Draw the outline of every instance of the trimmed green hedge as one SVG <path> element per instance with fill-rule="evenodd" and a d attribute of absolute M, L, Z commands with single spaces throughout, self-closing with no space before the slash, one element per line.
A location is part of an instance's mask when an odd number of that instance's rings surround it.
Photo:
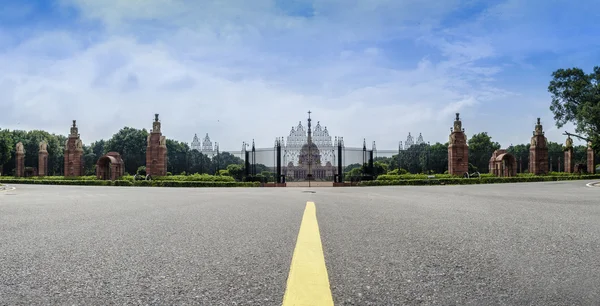
<path fill-rule="evenodd" d="M 557 176 L 529 176 L 507 177 L 491 177 L 473 178 L 469 179 L 461 178 L 419 179 L 391 180 L 386 180 L 364 181 L 359 183 L 359 186 L 380 186 L 403 185 L 456 185 L 479 184 L 509 183 L 528 182 L 560 181 L 567 180 L 579 180 L 600 179 L 600 174 L 594 175 L 573 175 L 567 176 L 563 175 Z"/>
<path fill-rule="evenodd" d="M 92 180 L 57 180 L 35 179 L 16 179 L 1 179 L 2 183 L 13 184 L 32 184 L 55 185 L 73 185 L 96 186 L 135 186 L 158 187 L 259 187 L 261 183 L 249 182 L 230 182 L 208 181 L 169 181 L 163 180 L 141 181 L 119 180 L 114 181 Z"/>
<path fill-rule="evenodd" d="M 234 178 L 230 176 L 222 176 L 203 174 L 193 174 L 191 175 L 176 175 L 160 176 L 156 176 L 152 177 L 152 181 L 186 181 L 207 182 L 235 182 Z M 126 175 L 121 178 L 123 180 L 134 181 L 134 176 L 130 175 Z"/>
<path fill-rule="evenodd" d="M 54 176 L 45 176 L 41 177 L 37 176 L 31 177 L 22 177 L 4 176 L 0 176 L 0 182 L 3 182 L 7 180 L 37 180 L 52 181 L 56 181 L 61 180 L 59 181 L 68 180 L 74 180 L 79 181 L 86 180 L 84 181 L 93 180 L 97 180 L 96 176 L 84 176 L 76 177 Z"/>
<path fill-rule="evenodd" d="M 389 181 L 404 180 L 427 179 L 431 175 L 425 174 L 412 174 L 392 175 L 386 174 L 384 175 L 379 175 L 376 180 L 381 181 Z M 462 178 L 462 176 L 453 176 L 449 174 L 432 174 L 436 179 L 455 178 Z M 480 175 L 482 178 L 487 177 L 494 177 L 493 174 L 481 173 Z"/>

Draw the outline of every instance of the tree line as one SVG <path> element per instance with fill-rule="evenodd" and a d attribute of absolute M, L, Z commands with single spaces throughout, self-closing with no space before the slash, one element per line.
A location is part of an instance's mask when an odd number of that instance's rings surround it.
<path fill-rule="evenodd" d="M 40 142 L 45 140 L 48 144 L 48 175 L 63 175 L 63 151 L 67 136 L 52 134 L 44 131 L 0 130 L 0 170 L 6 175 L 14 175 L 15 165 L 15 144 L 22 141 L 25 151 L 25 167 L 38 167 L 38 147 Z M 94 176 L 96 161 L 107 152 L 118 152 L 123 158 L 126 173 L 133 174 L 144 172 L 148 130 L 124 127 L 107 140 L 99 140 L 84 146 L 84 174 Z M 199 173 L 231 175 L 241 180 L 244 171 L 242 159 L 227 152 L 221 152 L 212 158 L 196 150 L 192 150 L 187 143 L 167 139 L 167 150 L 168 160 L 167 171 L 173 174 L 188 174 Z M 383 174 L 396 170 L 394 173 L 446 173 L 448 165 L 448 143 L 436 143 L 431 145 L 426 143 L 412 146 L 390 157 L 374 157 L 374 170 L 376 175 Z M 474 135 L 468 139 L 469 153 L 469 172 L 487 173 L 489 160 L 494 151 L 500 148 L 500 144 L 494 141 L 485 131 Z M 517 172 L 528 172 L 529 154 L 529 143 L 508 146 L 507 151 L 517 158 Z M 564 171 L 564 152 L 562 144 L 548 141 L 550 171 Z M 587 162 L 587 146 L 574 146 L 574 164 Z M 359 175 L 362 164 L 347 165 L 344 171 L 347 175 Z M 256 172 L 264 174 L 270 171 L 266 166 L 258 164 Z"/>
<path fill-rule="evenodd" d="M 376 157 L 374 160 L 374 170 L 376 175 L 385 173 L 396 170 L 402 173 L 421 173 L 442 174 L 447 172 L 448 168 L 448 143 L 438 143 L 431 145 L 425 143 L 418 145 L 414 145 L 390 157 Z M 498 142 L 494 142 L 487 132 L 483 132 L 471 136 L 467 141 L 469 148 L 469 173 L 477 172 L 484 173 L 489 173 L 489 161 L 494 151 L 502 148 Z M 505 149 L 517 159 L 517 172 L 522 173 L 528 172 L 529 156 L 530 143 L 524 144 L 511 145 Z M 564 171 L 564 148 L 562 144 L 555 142 L 547 141 L 550 167 L 550 171 Z M 581 145 L 573 146 L 574 163 L 587 164 L 587 146 Z M 346 172 L 358 167 L 355 165 L 345 171 Z M 600 155 L 596 154 L 596 161 L 600 160 Z"/>
<path fill-rule="evenodd" d="M 52 134 L 45 131 L 37 130 L 28 131 L 0 129 L 0 174 L 7 175 L 14 175 L 15 167 L 15 147 L 18 142 L 22 142 L 25 150 L 25 167 L 37 167 L 39 143 L 43 141 L 47 141 L 48 159 L 48 175 L 64 175 L 64 147 L 67 137 L 62 135 Z M 146 151 L 148 131 L 144 129 L 137 129 L 129 127 L 124 127 L 107 140 L 99 140 L 83 146 L 84 171 L 85 175 L 95 175 L 95 166 L 98 159 L 109 152 L 117 152 L 121 155 L 125 165 L 125 173 L 130 174 L 135 174 L 144 170 L 146 161 Z M 221 152 L 212 158 L 196 150 L 191 150 L 187 143 L 167 139 L 167 171 L 173 174 L 194 173 L 221 174 L 225 170 L 231 170 L 233 176 L 241 175 L 242 159 L 227 152 Z"/>

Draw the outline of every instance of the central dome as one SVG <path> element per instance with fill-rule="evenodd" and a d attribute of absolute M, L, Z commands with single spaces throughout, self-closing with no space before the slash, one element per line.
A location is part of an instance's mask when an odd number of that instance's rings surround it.
<path fill-rule="evenodd" d="M 300 151 L 299 158 L 299 164 L 308 164 L 309 162 L 314 165 L 319 164 L 320 164 L 320 156 L 321 158 L 320 152 L 317 146 L 314 142 L 310 142 L 310 145 L 309 143 L 305 143 L 302 147 Z"/>

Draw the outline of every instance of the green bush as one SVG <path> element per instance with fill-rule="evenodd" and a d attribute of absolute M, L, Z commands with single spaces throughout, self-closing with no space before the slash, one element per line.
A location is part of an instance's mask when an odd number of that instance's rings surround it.
<path fill-rule="evenodd" d="M 146 166 L 142 166 L 138 167 L 138 168 L 136 172 L 136 174 L 144 176 L 147 174 L 146 170 Z"/>
<path fill-rule="evenodd" d="M 422 179 L 428 179 L 429 174 L 412 174 L 394 175 L 386 174 L 384 175 L 379 175 L 377 178 L 378 181 L 403 180 Z M 452 176 L 448 174 L 436 174 L 434 175 L 436 179 L 441 178 L 452 178 Z"/>
<path fill-rule="evenodd" d="M 49 180 L 27 179 L 7 179 L 3 178 L 1 182 L 11 184 L 34 184 L 57 185 L 72 185 L 95 186 L 131 186 L 154 187 L 259 187 L 261 183 L 257 182 L 204 181 L 180 181 L 158 180 L 147 181 L 119 180 L 114 181 L 94 180 Z"/>
<path fill-rule="evenodd" d="M 597 175 L 579 175 L 539 176 L 532 176 L 502 177 L 487 176 L 476 179 L 454 178 L 426 179 L 409 179 L 387 180 L 366 181 L 359 183 L 359 186 L 378 186 L 401 185 L 454 185 L 477 184 L 511 183 L 524 182 L 562 181 L 565 180 L 577 180 L 600 179 L 600 175 L 596 174 Z"/>
<path fill-rule="evenodd" d="M 21 177 L 3 176 L 5 177 L 0 177 L 0 181 L 9 180 L 34 180 L 55 181 L 74 180 L 78 181 L 83 180 L 89 180 L 93 181 L 97 180 L 96 176 L 89 176 L 71 177 L 57 176 L 31 177 Z"/>
<path fill-rule="evenodd" d="M 152 178 L 153 181 L 159 181 L 163 180 L 174 181 L 188 181 L 211 182 L 235 182 L 235 178 L 228 176 L 220 176 L 205 174 L 196 174 L 198 173 L 190 175 L 176 175 L 160 177 L 158 176 Z"/>

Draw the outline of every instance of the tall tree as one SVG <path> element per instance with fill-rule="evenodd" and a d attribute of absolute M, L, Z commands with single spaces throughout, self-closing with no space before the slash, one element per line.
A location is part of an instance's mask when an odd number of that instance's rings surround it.
<path fill-rule="evenodd" d="M 213 174 L 210 171 L 212 167 L 211 161 L 209 157 L 199 151 L 194 149 L 195 150 L 189 150 L 187 156 L 188 167 L 189 171 L 185 171 L 191 174 L 198 173 L 200 174 L 207 173 Z"/>
<path fill-rule="evenodd" d="M 213 163 L 214 163 L 218 164 L 218 168 L 221 169 L 226 169 L 229 165 L 234 164 L 239 164 L 243 165 L 244 161 L 240 158 L 228 152 L 220 152 L 219 154 L 213 157 Z"/>
<path fill-rule="evenodd" d="M 136 173 L 138 167 L 145 165 L 146 161 L 146 150 L 148 133 L 146 129 L 141 129 L 141 130 L 129 127 L 124 127 L 115 134 L 106 143 L 104 153 L 107 153 L 112 151 L 117 152 L 121 155 L 125 166 L 125 172 L 132 174 Z"/>
<path fill-rule="evenodd" d="M 3 173 L 3 167 L 11 158 L 11 153 L 13 149 L 13 143 L 12 136 L 9 130 L 0 130 L 0 177 Z"/>
<path fill-rule="evenodd" d="M 429 158 L 429 169 L 435 173 L 441 174 L 448 170 L 448 143 L 442 144 L 438 142 L 430 146 L 429 151 L 430 149 Z"/>
<path fill-rule="evenodd" d="M 600 150 L 600 66 L 595 66 L 591 74 L 587 74 L 580 68 L 559 69 L 552 73 L 553 78 L 550 82 L 548 90 L 552 95 L 552 99 L 550 110 L 553 112 L 557 127 L 560 128 L 570 122 L 576 125 L 575 132 L 581 135 L 574 135 L 584 140 L 592 142 L 593 147 L 596 151 Z"/>
<path fill-rule="evenodd" d="M 517 170 L 519 173 L 523 173 L 527 171 L 528 170 L 529 158 L 529 152 L 530 144 L 528 143 L 524 144 L 512 145 L 507 148 L 507 152 L 511 154 L 516 158 L 517 164 Z"/>
<path fill-rule="evenodd" d="M 189 147 L 186 143 L 177 141 L 175 140 L 167 139 L 166 146 L 167 144 L 167 149 L 168 161 L 167 170 L 173 174 L 179 174 L 183 172 L 188 172 L 188 167 L 187 154 L 189 150 Z"/>
<path fill-rule="evenodd" d="M 497 142 L 492 142 L 491 138 L 486 132 L 482 132 L 474 135 L 468 140 L 469 152 L 469 163 L 475 166 L 479 172 L 484 173 L 489 172 L 489 161 L 494 151 L 500 149 L 500 144 Z"/>

